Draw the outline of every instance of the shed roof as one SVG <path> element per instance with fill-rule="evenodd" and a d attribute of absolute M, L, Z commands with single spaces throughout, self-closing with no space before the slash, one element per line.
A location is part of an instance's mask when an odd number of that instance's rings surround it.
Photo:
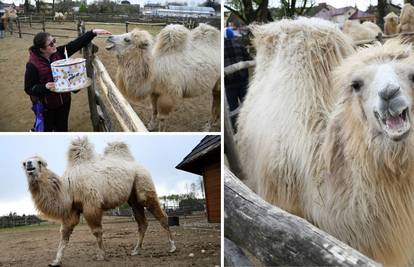
<path fill-rule="evenodd" d="M 200 142 L 176 167 L 178 169 L 190 172 L 201 175 L 203 170 L 203 160 L 207 159 L 209 156 L 213 156 L 220 155 L 220 147 L 221 141 L 220 135 L 206 135 Z M 217 158 L 220 160 L 220 157 Z"/>

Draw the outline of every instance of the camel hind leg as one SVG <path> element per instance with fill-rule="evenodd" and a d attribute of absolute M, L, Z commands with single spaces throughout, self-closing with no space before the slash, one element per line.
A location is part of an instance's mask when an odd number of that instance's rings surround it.
<path fill-rule="evenodd" d="M 139 254 L 139 251 L 142 247 L 143 240 L 148 226 L 147 219 L 146 219 L 144 206 L 138 202 L 136 197 L 134 193 L 128 201 L 128 203 L 131 207 L 133 211 L 134 217 L 138 225 L 138 230 L 139 234 L 137 243 L 134 249 L 131 253 L 131 255 L 135 255 Z"/>
<path fill-rule="evenodd" d="M 155 218 L 159 221 L 161 225 L 166 231 L 167 232 L 170 244 L 170 248 L 169 252 L 171 253 L 175 251 L 176 249 L 175 243 L 173 239 L 172 234 L 169 228 L 168 222 L 168 218 L 166 214 L 161 208 L 158 199 L 157 195 L 155 193 L 150 197 L 148 197 L 146 202 L 148 210 L 152 213 Z"/>

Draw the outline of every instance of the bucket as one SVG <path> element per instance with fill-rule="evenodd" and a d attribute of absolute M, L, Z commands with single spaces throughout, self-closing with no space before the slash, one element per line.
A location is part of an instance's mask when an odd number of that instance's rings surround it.
<path fill-rule="evenodd" d="M 86 70 L 86 59 L 80 58 L 70 58 L 56 61 L 51 64 L 52 74 L 55 84 L 56 89 L 55 92 L 68 92 L 88 87 L 91 83 L 91 80 L 87 77 Z"/>
<path fill-rule="evenodd" d="M 169 216 L 168 219 L 168 225 L 171 226 L 179 226 L 179 217 L 177 216 Z"/>

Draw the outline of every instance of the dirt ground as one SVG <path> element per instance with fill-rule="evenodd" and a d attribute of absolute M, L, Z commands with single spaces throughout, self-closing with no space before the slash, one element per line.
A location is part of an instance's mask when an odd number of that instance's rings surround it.
<path fill-rule="evenodd" d="M 130 255 L 137 238 L 137 225 L 130 218 L 110 217 L 104 217 L 103 223 L 104 235 L 104 245 L 106 252 L 106 258 L 104 262 L 94 260 L 96 253 L 96 242 L 87 225 L 84 221 L 75 228 L 65 252 L 62 266 L 169 266 L 220 266 L 220 224 L 208 224 L 205 216 L 187 216 L 187 218 L 180 217 L 180 226 L 171 227 L 176 242 L 177 250 L 173 253 L 168 253 L 169 245 L 167 236 L 157 221 L 149 217 L 149 226 L 144 239 L 143 248 L 140 254 L 135 256 Z M 46 266 L 54 259 L 60 237 L 58 224 L 47 223 L 39 225 L 0 229 L 0 266 Z M 195 254 L 192 258 L 189 253 Z"/>
<path fill-rule="evenodd" d="M 30 130 L 34 121 L 34 115 L 31 109 L 31 104 L 29 98 L 24 91 L 24 80 L 25 66 L 28 59 L 28 49 L 32 43 L 33 36 L 29 35 L 24 35 L 19 39 L 17 32 L 12 35 L 6 32 L 6 38 L 0 40 L 0 115 L 0 131 L 4 131 L 25 132 Z M 212 97 L 208 93 L 191 99 L 186 99 L 177 105 L 177 109 L 171 114 L 168 123 L 167 131 L 203 131 L 204 126 L 208 120 L 211 108 Z M 84 132 L 93 131 L 91 123 L 86 89 L 72 96 L 72 103 L 69 121 L 69 131 Z M 98 56 L 104 64 L 114 81 L 117 65 L 115 56 L 105 50 L 105 38 L 94 38 L 94 43 L 99 46 Z M 145 124 L 149 122 L 151 114 L 150 100 L 146 100 L 139 104 L 132 106 L 138 115 Z M 74 38 L 57 37 L 58 45 L 63 45 L 76 37 L 78 33 L 64 30 L 49 29 L 48 32 L 57 35 L 68 35 Z M 125 33 L 125 25 L 87 25 L 87 29 L 96 28 L 104 28 L 115 34 Z M 74 22 L 65 22 L 64 24 L 50 23 L 46 23 L 46 29 L 49 27 L 63 27 L 76 29 Z M 140 27 L 141 28 L 147 30 L 154 35 L 161 29 L 158 27 Z M 21 31 L 35 33 L 41 31 L 24 26 Z M 220 131 L 220 121 L 213 126 L 211 130 L 216 132 Z M 80 52 L 73 57 L 81 57 Z M 39 27 L 39 24 L 33 27 Z"/>

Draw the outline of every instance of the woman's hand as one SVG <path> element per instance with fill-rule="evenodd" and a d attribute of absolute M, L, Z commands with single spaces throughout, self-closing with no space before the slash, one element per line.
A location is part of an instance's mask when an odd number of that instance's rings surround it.
<path fill-rule="evenodd" d="M 95 35 L 112 35 L 112 33 L 106 30 L 102 29 L 94 29 L 93 32 Z"/>
<path fill-rule="evenodd" d="M 50 82 L 46 83 L 45 87 L 49 90 L 54 92 L 56 90 L 55 83 L 53 82 Z"/>

